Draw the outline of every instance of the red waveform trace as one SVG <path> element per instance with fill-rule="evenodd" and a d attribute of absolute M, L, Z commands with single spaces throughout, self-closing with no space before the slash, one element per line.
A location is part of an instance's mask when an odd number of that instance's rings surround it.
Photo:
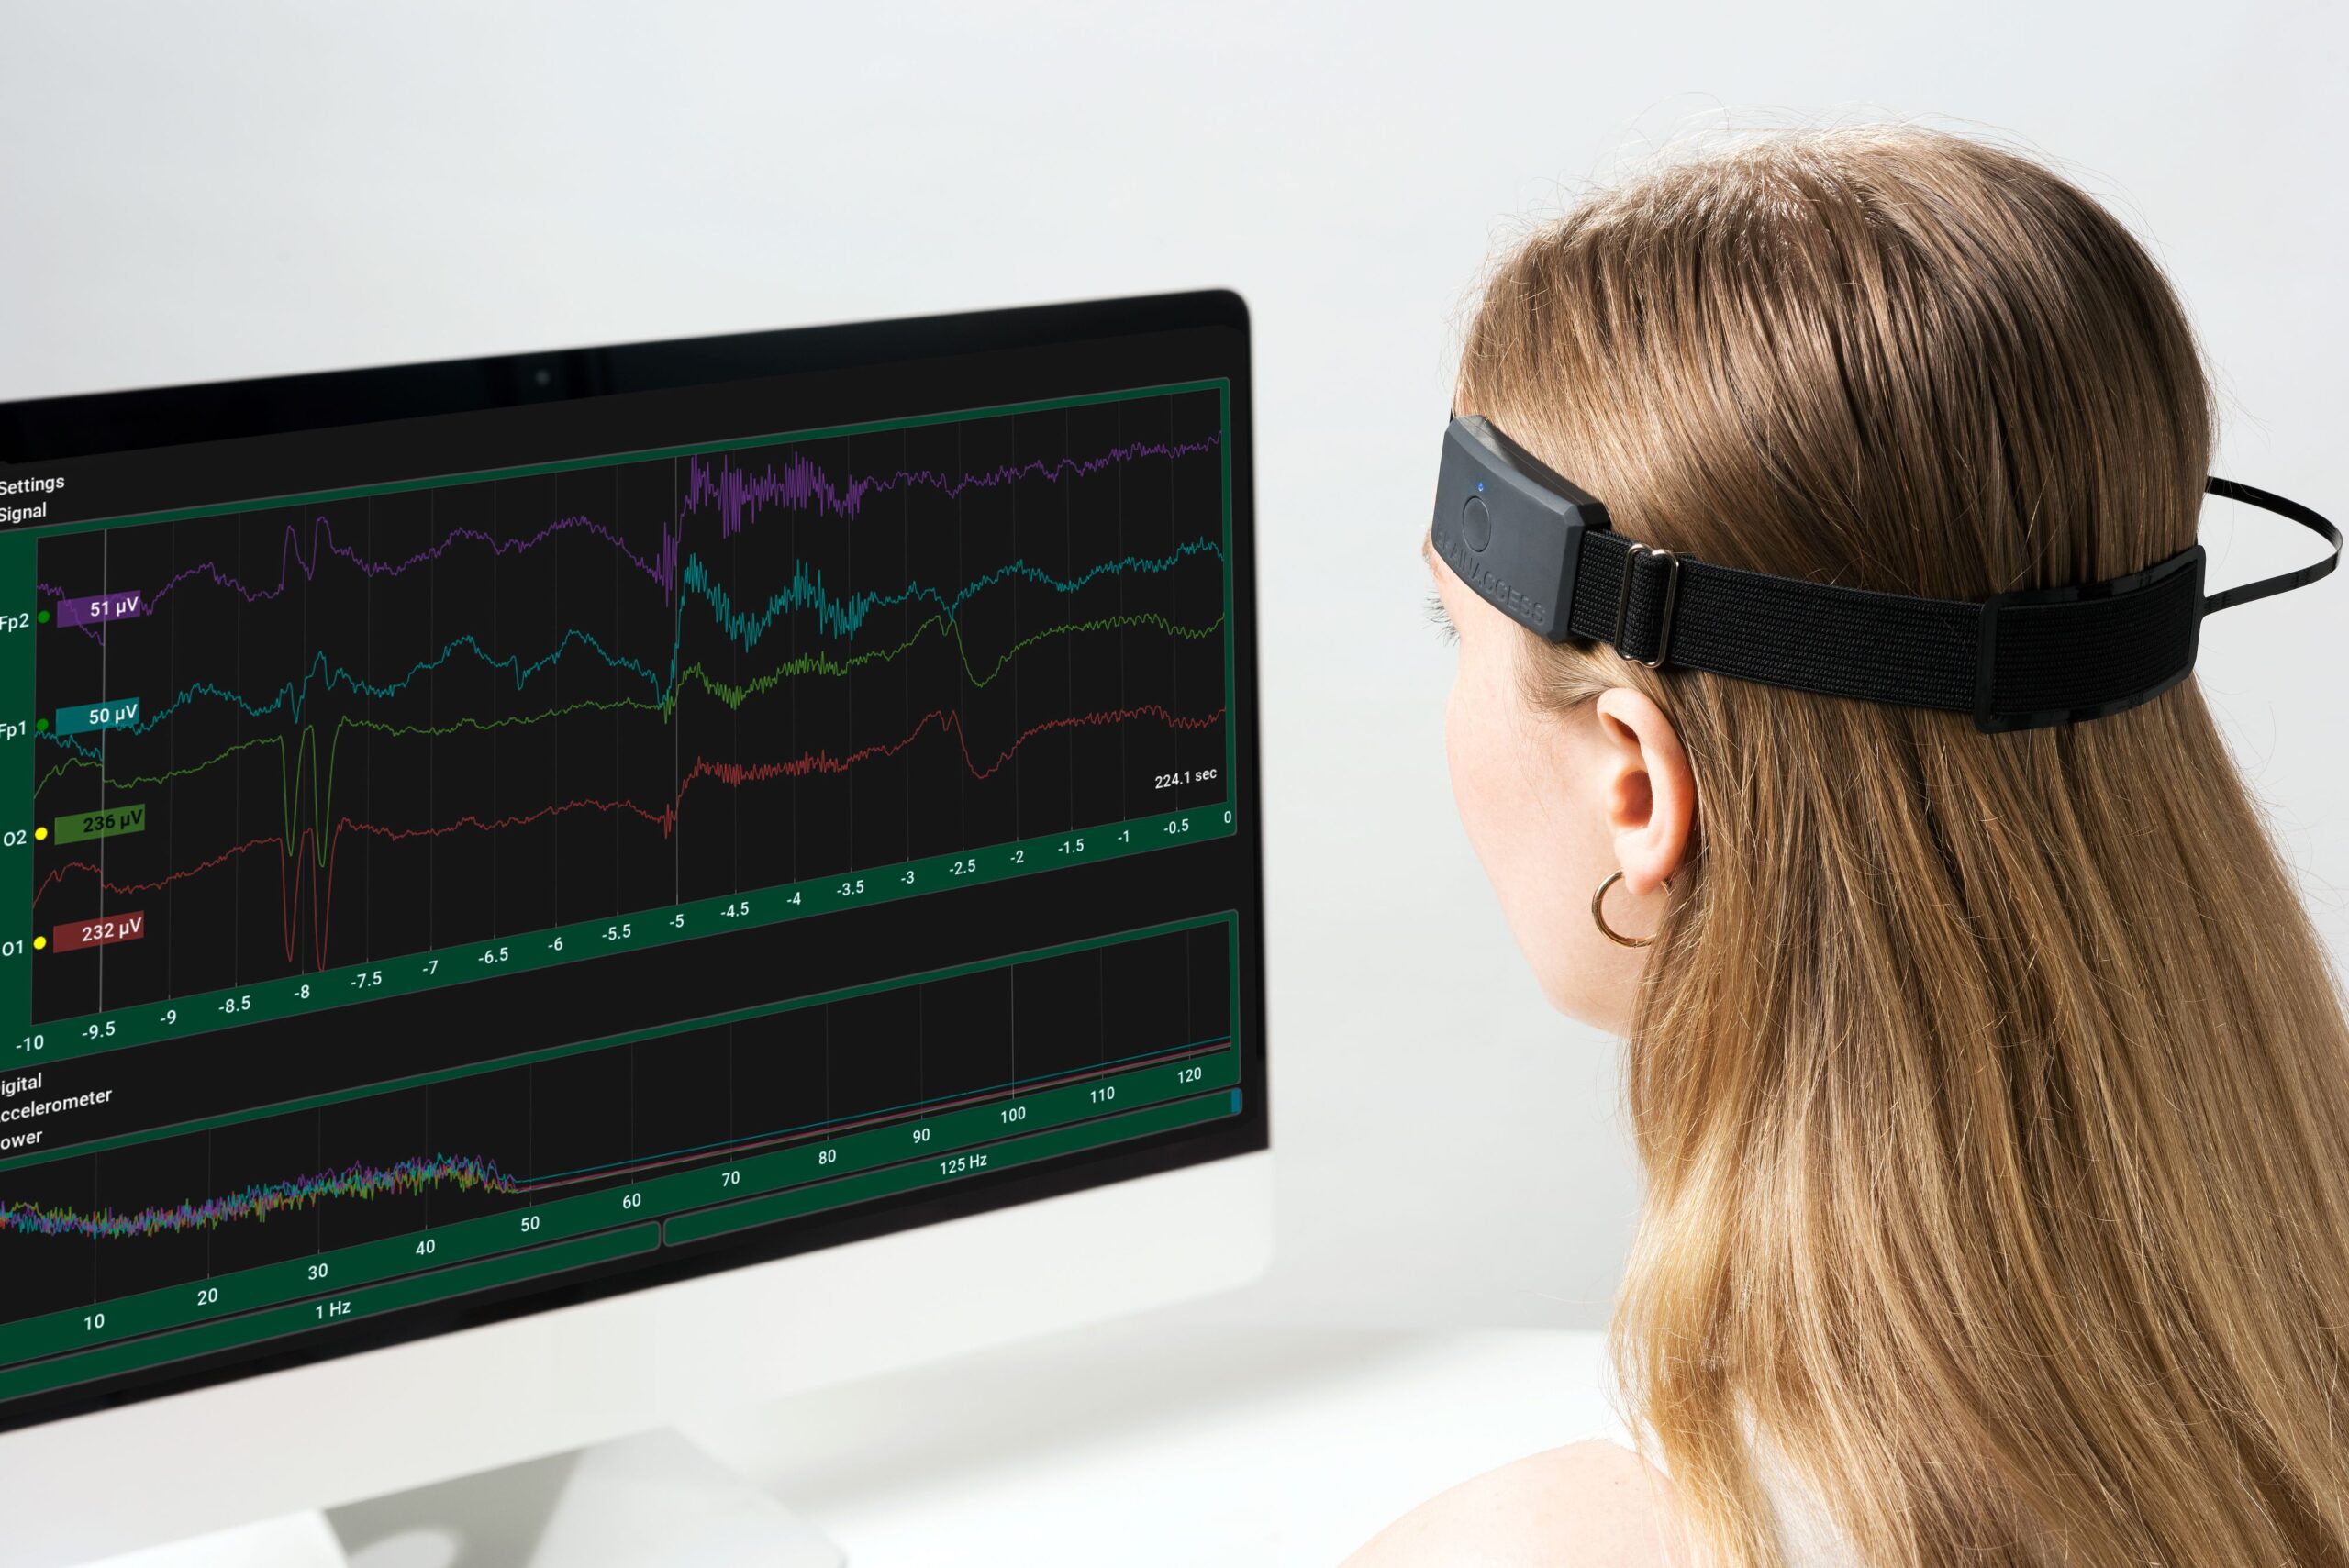
<path fill-rule="evenodd" d="M 900 740 L 873 744 L 838 756 L 818 749 L 788 761 L 751 764 L 715 762 L 698 756 L 685 773 L 672 800 L 655 809 L 634 801 L 584 798 L 555 803 L 524 813 L 486 820 L 471 813 L 442 826 L 401 828 L 340 817 L 329 831 L 324 859 L 302 851 L 314 842 L 315 829 L 305 826 L 289 844 L 282 833 L 264 834 L 158 879 L 128 884 L 105 880 L 95 862 L 66 862 L 51 869 L 36 888 L 34 903 L 72 873 L 95 875 L 106 895 L 123 896 L 160 891 L 267 846 L 281 848 L 282 922 L 285 959 L 295 962 L 304 882 L 307 882 L 314 919 L 314 967 L 327 968 L 336 849 L 346 831 L 395 842 L 471 831 L 495 832 L 583 810 L 634 816 L 660 828 L 664 838 L 674 832 L 687 792 L 703 778 L 731 787 L 815 774 L 844 773 L 862 762 L 896 755 L 933 728 L 953 735 L 972 778 L 985 781 L 1008 763 L 1027 741 L 1046 732 L 1085 726 L 1105 726 L 1152 717 L 1179 731 L 1208 728 L 1224 718 L 1225 707 L 1201 716 L 1180 716 L 1155 703 L 1045 720 L 1024 730 L 985 766 L 973 755 L 963 720 L 952 709 L 930 709 Z"/>

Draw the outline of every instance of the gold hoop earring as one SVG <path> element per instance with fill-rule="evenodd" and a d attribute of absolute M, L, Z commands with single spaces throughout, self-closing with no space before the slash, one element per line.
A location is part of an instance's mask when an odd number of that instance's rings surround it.
<path fill-rule="evenodd" d="M 1642 948 L 1652 944 L 1656 940 L 1653 934 L 1644 938 L 1625 937 L 1609 927 L 1602 912 L 1602 902 L 1606 894 L 1626 873 L 1619 868 L 1604 879 L 1592 896 L 1590 906 L 1593 919 L 1598 929 L 1611 941 L 1626 947 Z M 1671 882 L 1668 877 L 1664 880 L 1664 885 L 1668 888 Z"/>

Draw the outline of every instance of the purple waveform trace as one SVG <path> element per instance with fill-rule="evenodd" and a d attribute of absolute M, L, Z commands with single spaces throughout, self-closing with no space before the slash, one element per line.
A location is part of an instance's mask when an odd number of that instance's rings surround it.
<path fill-rule="evenodd" d="M 58 602 L 58 624 L 91 628 L 106 620 L 156 613 L 163 600 L 185 582 L 206 579 L 255 605 L 277 598 L 291 585 L 295 571 L 309 582 L 328 556 L 343 559 L 370 577 L 395 576 L 439 560 L 459 543 L 487 545 L 495 557 L 528 551 L 566 532 L 582 531 L 604 541 L 674 602 L 679 580 L 680 533 L 685 517 L 716 508 L 723 537 L 737 532 L 761 510 L 776 506 L 845 518 L 855 517 L 867 496 L 919 484 L 952 499 L 972 487 L 995 488 L 1030 475 L 1052 481 L 1092 474 L 1119 462 L 1153 456 L 1178 458 L 1216 449 L 1221 437 L 1220 431 L 1197 440 L 1130 442 L 1085 459 L 1034 460 L 957 476 L 918 468 L 836 481 L 797 450 L 777 466 L 772 462 L 756 471 L 735 468 L 723 457 L 715 470 L 699 456 L 687 459 L 686 483 L 677 526 L 668 528 L 651 560 L 635 550 L 611 528 L 585 515 L 558 518 L 526 538 L 500 539 L 476 528 L 454 527 L 440 542 L 401 560 L 373 561 L 338 540 L 328 517 L 314 517 L 306 550 L 298 524 L 288 523 L 281 543 L 279 580 L 273 586 L 253 588 L 211 560 L 184 569 L 142 600 L 136 593 L 72 600 L 61 587 L 40 582 L 36 591 Z M 138 607 L 110 616 L 89 611 L 88 606 L 128 599 Z"/>
<path fill-rule="evenodd" d="M 1085 459 L 1033 460 L 956 477 L 930 469 L 900 469 L 894 473 L 850 478 L 845 484 L 834 482 L 813 462 L 796 450 L 779 468 L 771 462 L 755 472 L 735 468 L 723 456 L 715 471 L 700 457 L 690 458 L 681 512 L 688 515 L 716 506 L 720 517 L 722 537 L 737 533 L 758 508 L 775 505 L 848 517 L 856 517 L 868 495 L 892 491 L 909 484 L 927 485 L 951 500 L 969 488 L 994 488 L 1029 475 L 1052 480 L 1089 475 L 1119 462 L 1147 456 L 1183 457 L 1214 449 L 1220 434 L 1186 442 L 1141 441 L 1115 447 L 1097 456 Z"/>
<path fill-rule="evenodd" d="M 291 584 L 296 569 L 306 582 L 313 579 L 328 556 L 342 558 L 369 577 L 396 576 L 417 566 L 437 561 L 460 543 L 484 544 L 497 556 L 531 550 L 563 532 L 581 529 L 599 538 L 654 583 L 667 586 L 674 582 L 674 535 L 667 536 L 661 562 L 647 562 L 608 528 L 585 515 L 558 518 L 527 538 L 502 539 L 476 528 L 455 527 L 438 543 L 400 561 L 372 561 L 336 539 L 330 519 L 321 515 L 312 520 L 308 550 L 305 551 L 298 524 L 288 523 L 281 541 L 279 582 L 266 588 L 252 588 L 213 561 L 199 562 L 181 571 L 147 598 L 145 614 L 154 614 L 164 598 L 189 580 L 207 579 L 217 586 L 235 592 L 248 604 L 261 604 L 280 597 Z M 37 591 L 61 601 L 60 625 L 83 624 L 67 619 L 64 591 L 42 582 Z"/>

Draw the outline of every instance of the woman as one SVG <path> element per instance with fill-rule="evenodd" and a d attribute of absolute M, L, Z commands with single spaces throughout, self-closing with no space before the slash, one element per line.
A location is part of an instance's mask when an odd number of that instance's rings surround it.
<path fill-rule="evenodd" d="M 1966 714 L 1854 700 L 1630 661 L 1602 642 L 1549 643 L 1515 624 L 1431 553 L 1437 594 L 1460 645 L 1446 727 L 1457 805 L 1523 951 L 1558 1009 L 1628 1038 L 1629 1106 L 1649 1191 L 1612 1342 L 1646 1457 L 1602 1443 L 1555 1450 L 1471 1482 L 1407 1515 L 1355 1556 L 1357 1568 L 1429 1563 L 2349 1564 L 2349 1029 L 2327 957 L 2192 679 L 2120 713 L 2010 733 L 1980 733 Z M 2204 367 L 2173 292 L 2136 241 L 2095 201 L 2042 165 L 1982 142 L 1910 128 L 1789 132 L 1653 171 L 1535 235 L 1488 282 L 1468 333 L 1454 400 L 1604 502 L 1618 533 L 1702 561 L 1904 595 L 1965 599 L 2134 573 L 2193 544 L 2215 423 Z"/>

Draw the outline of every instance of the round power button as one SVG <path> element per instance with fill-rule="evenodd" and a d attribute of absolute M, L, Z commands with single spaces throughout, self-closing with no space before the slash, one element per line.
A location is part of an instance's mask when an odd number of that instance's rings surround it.
<path fill-rule="evenodd" d="M 1472 495 L 1464 504 L 1461 517 L 1461 528 L 1464 539 L 1472 551 L 1482 552 L 1491 541 L 1492 527 L 1488 507 L 1481 496 Z"/>

